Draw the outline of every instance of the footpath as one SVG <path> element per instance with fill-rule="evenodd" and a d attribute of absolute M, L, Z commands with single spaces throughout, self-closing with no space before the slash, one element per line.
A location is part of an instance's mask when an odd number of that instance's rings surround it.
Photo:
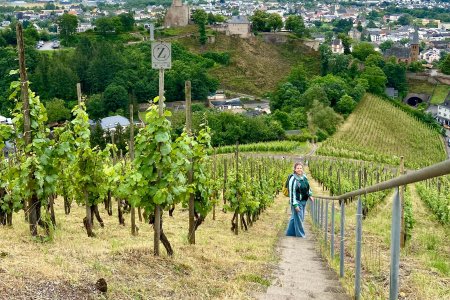
<path fill-rule="evenodd" d="M 280 239 L 277 247 L 277 251 L 280 256 L 280 261 L 273 274 L 276 278 L 273 280 L 266 293 L 258 296 L 260 300 L 292 300 L 300 299 L 349 300 L 350 298 L 346 293 L 338 279 L 338 275 L 333 270 L 327 266 L 327 263 L 321 256 L 318 249 L 319 245 L 312 232 L 311 224 L 309 222 L 309 214 L 307 210 L 305 217 L 305 224 L 306 238 L 287 237 L 283 235 Z M 287 206 L 286 213 L 286 225 L 290 215 L 290 210 Z M 319 192 L 318 185 L 314 182 L 311 187 Z"/>

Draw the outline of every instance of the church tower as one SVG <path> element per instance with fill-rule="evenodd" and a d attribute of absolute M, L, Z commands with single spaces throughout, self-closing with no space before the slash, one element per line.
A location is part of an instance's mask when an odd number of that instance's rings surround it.
<path fill-rule="evenodd" d="M 412 41 L 410 45 L 411 49 L 410 50 L 410 62 L 413 62 L 418 61 L 419 57 L 419 39 L 418 30 L 416 26 L 415 29 L 413 36 Z"/>

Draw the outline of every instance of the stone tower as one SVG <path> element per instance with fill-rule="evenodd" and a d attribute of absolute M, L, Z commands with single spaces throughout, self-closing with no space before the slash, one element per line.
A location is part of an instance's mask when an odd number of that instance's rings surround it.
<path fill-rule="evenodd" d="M 189 8 L 187 5 L 183 5 L 182 0 L 173 0 L 171 7 L 169 8 L 165 17 L 164 24 L 165 27 L 180 27 L 188 25 L 189 19 Z"/>
<path fill-rule="evenodd" d="M 413 62 L 418 61 L 419 57 L 419 39 L 418 30 L 416 26 L 413 36 L 412 41 L 410 45 L 411 49 L 410 50 L 410 62 Z"/>

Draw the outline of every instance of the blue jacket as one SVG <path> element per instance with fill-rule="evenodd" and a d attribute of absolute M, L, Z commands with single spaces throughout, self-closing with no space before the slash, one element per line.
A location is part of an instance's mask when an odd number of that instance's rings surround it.
<path fill-rule="evenodd" d="M 312 192 L 310 188 L 308 180 L 304 174 L 298 181 L 295 177 L 296 176 L 291 176 L 288 187 L 289 187 L 289 192 L 290 202 L 294 207 L 298 206 L 300 201 L 307 201 L 310 196 L 312 196 Z"/>

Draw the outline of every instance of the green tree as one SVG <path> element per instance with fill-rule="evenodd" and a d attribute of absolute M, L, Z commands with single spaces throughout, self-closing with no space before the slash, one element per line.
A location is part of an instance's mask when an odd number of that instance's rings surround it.
<path fill-rule="evenodd" d="M 59 32 L 62 39 L 69 40 L 76 32 L 76 31 L 78 24 L 78 20 L 76 16 L 69 14 L 66 13 L 64 14 L 58 18 L 56 22 L 59 28 Z"/>
<path fill-rule="evenodd" d="M 362 32 L 363 31 L 363 27 L 362 26 L 361 21 L 358 21 L 357 26 L 358 27 L 356 27 L 359 32 Z"/>
<path fill-rule="evenodd" d="M 108 112 L 115 112 L 120 109 L 126 110 L 125 109 L 127 108 L 128 100 L 128 94 L 125 88 L 121 86 L 114 84 L 110 84 L 105 90 L 104 94 L 103 95 L 103 105 L 104 109 Z"/>
<path fill-rule="evenodd" d="M 270 31 L 270 27 L 268 25 L 269 14 L 266 12 L 257 9 L 251 18 L 252 24 L 252 28 L 254 32 L 263 32 Z"/>
<path fill-rule="evenodd" d="M 371 54 L 375 54 L 377 53 L 374 48 L 374 47 L 371 43 L 365 42 L 360 42 L 354 46 L 352 54 L 355 58 L 357 58 L 361 61 L 365 61 L 367 57 Z"/>
<path fill-rule="evenodd" d="M 398 42 L 401 44 L 405 46 L 406 44 L 410 43 L 410 38 L 406 37 L 404 38 L 403 38 Z"/>
<path fill-rule="evenodd" d="M 274 120 L 278 121 L 282 126 L 284 130 L 289 130 L 294 129 L 294 126 L 290 118 L 288 113 L 280 110 L 276 110 L 271 116 Z"/>
<path fill-rule="evenodd" d="M 317 85 L 322 87 L 326 93 L 331 106 L 334 107 L 341 97 L 345 94 L 349 94 L 350 89 L 348 85 L 345 80 L 340 77 L 330 74 L 325 75 L 327 76 L 321 77 L 316 77 L 312 80 L 311 85 Z"/>
<path fill-rule="evenodd" d="M 329 66 L 329 60 L 332 54 L 332 52 L 331 47 L 324 43 L 319 47 L 320 58 L 321 66 L 321 74 L 322 76 L 327 74 Z"/>
<path fill-rule="evenodd" d="M 277 31 L 281 30 L 283 26 L 283 22 L 281 17 L 280 15 L 276 13 L 273 13 L 269 15 L 267 22 L 267 24 L 271 31 Z"/>
<path fill-rule="evenodd" d="M 270 100 L 270 105 L 271 111 L 273 111 L 284 108 L 291 109 L 295 108 L 300 106 L 300 102 L 301 94 L 298 89 L 293 86 L 289 81 L 280 85 L 273 94 Z"/>
<path fill-rule="evenodd" d="M 373 20 L 370 20 L 367 25 L 367 28 L 377 28 L 377 27 Z"/>
<path fill-rule="evenodd" d="M 330 107 L 325 106 L 317 101 L 314 101 L 312 109 L 310 111 L 312 125 L 316 127 L 325 131 L 329 136 L 336 132 L 337 126 L 343 122 L 343 118 L 339 115 Z"/>
<path fill-rule="evenodd" d="M 336 111 L 340 113 L 345 115 L 349 115 L 354 109 L 356 107 L 356 103 L 350 95 L 344 94 L 337 103 L 336 107 Z"/>
<path fill-rule="evenodd" d="M 64 100 L 55 98 L 54 99 L 49 101 L 45 103 L 45 105 L 47 112 L 48 121 L 49 123 L 60 122 L 67 120 L 69 120 L 71 116 L 71 113 L 69 109 L 65 107 L 65 105 Z"/>
<path fill-rule="evenodd" d="M 292 68 L 292 69 L 287 79 L 295 88 L 297 88 L 300 93 L 302 93 L 307 89 L 308 81 L 308 76 L 302 64 L 300 64 Z"/>
<path fill-rule="evenodd" d="M 381 95 L 383 95 L 385 90 L 387 79 L 387 78 L 385 74 L 381 68 L 374 66 L 367 66 L 361 75 L 361 79 L 366 79 L 369 85 L 368 90 L 369 91 L 376 94 Z"/>
<path fill-rule="evenodd" d="M 349 54 L 351 53 L 350 48 L 352 43 L 352 39 L 345 33 L 339 33 L 338 36 L 339 39 L 341 39 L 344 49 L 344 54 Z"/>
<path fill-rule="evenodd" d="M 418 72 L 423 72 L 425 68 L 424 67 L 422 61 L 414 61 L 416 62 L 412 62 L 408 67 L 408 70 L 411 72 L 417 73 Z"/>
<path fill-rule="evenodd" d="M 208 20 L 208 16 L 206 12 L 202 9 L 198 9 L 193 12 L 192 16 L 194 23 L 198 24 L 200 39 L 199 37 L 200 43 L 201 45 L 205 45 L 207 40 L 206 31 L 206 24 Z"/>
<path fill-rule="evenodd" d="M 323 88 L 321 86 L 317 85 L 312 85 L 314 86 L 309 87 L 301 97 L 301 104 L 305 109 L 307 111 L 311 109 L 313 105 L 314 101 L 316 101 L 324 105 L 325 106 L 329 106 L 330 104 L 327 94 Z"/>
<path fill-rule="evenodd" d="M 125 14 L 121 14 L 118 16 L 120 20 L 122 27 L 123 31 L 128 32 L 132 31 L 134 29 L 134 25 L 135 23 L 133 15 L 130 13 L 123 13 Z"/>
<path fill-rule="evenodd" d="M 365 64 L 367 66 L 376 66 L 382 68 L 383 68 L 385 63 L 382 55 L 378 53 L 374 54 L 370 54 L 366 59 Z"/>
<path fill-rule="evenodd" d="M 307 31 L 302 17 L 297 15 L 292 15 L 288 16 L 285 22 L 285 29 L 289 31 L 294 32 L 297 36 L 302 37 L 307 36 Z"/>
<path fill-rule="evenodd" d="M 402 14 L 404 15 L 400 16 L 397 22 L 401 25 L 403 26 L 407 25 L 411 25 L 413 21 L 413 19 L 411 15 L 407 14 Z"/>
<path fill-rule="evenodd" d="M 391 48 L 394 44 L 395 43 L 391 40 L 387 40 L 383 42 L 382 42 L 379 47 L 380 49 L 383 53 L 387 50 Z"/>
<path fill-rule="evenodd" d="M 90 96 L 87 100 L 86 105 L 86 110 L 92 120 L 99 120 L 104 117 L 106 116 L 106 114 L 101 94 L 95 94 Z"/>
<path fill-rule="evenodd" d="M 403 63 L 397 63 L 393 61 L 388 61 L 383 68 L 383 72 L 384 72 L 387 78 L 387 84 L 389 87 L 393 87 L 397 89 L 399 93 L 403 93 L 407 91 L 406 65 Z"/>
<path fill-rule="evenodd" d="M 447 54 L 440 64 L 439 67 L 442 73 L 449 75 L 450 75 L 450 55 L 448 54 Z"/>
<path fill-rule="evenodd" d="M 112 33 L 114 33 L 116 28 L 112 18 L 108 17 L 100 17 L 102 18 L 98 18 L 95 22 L 95 27 L 96 31 L 102 35 L 106 35 Z"/>

